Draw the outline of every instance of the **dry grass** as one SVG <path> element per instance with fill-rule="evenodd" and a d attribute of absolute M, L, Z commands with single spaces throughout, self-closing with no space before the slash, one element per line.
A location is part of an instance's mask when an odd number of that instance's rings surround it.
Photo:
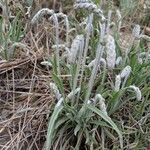
<path fill-rule="evenodd" d="M 34 147 L 41 150 L 40 146 L 42 146 L 45 138 L 45 133 L 47 116 L 49 113 L 52 97 L 49 91 L 48 82 L 49 77 L 47 72 L 42 69 L 38 62 L 42 58 L 35 57 L 30 59 L 28 58 L 16 60 L 8 63 L 4 63 L 0 64 L 1 75 L 0 76 L 0 97 L 1 97 L 0 101 L 1 105 L 0 112 L 1 116 L 0 129 L 0 145 L 1 149 L 34 149 Z"/>
<path fill-rule="evenodd" d="M 0 123 L 0 149 L 6 150 L 9 149 L 40 149 L 43 145 L 43 141 L 45 141 L 45 136 L 47 123 L 47 119 L 49 112 L 51 104 L 52 96 L 50 92 L 48 84 L 50 79 L 50 73 L 48 68 L 44 67 L 40 64 L 44 57 L 44 48 L 41 42 L 47 33 L 41 29 L 34 35 L 30 30 L 22 40 L 24 44 L 28 45 L 29 52 L 22 51 L 21 49 L 16 49 L 15 58 L 9 61 L 10 62 L 4 61 L 0 61 Z"/>
<path fill-rule="evenodd" d="M 41 150 L 45 141 L 46 132 L 47 128 L 48 115 L 50 114 L 50 109 L 52 102 L 53 98 L 48 85 L 51 79 L 51 72 L 49 68 L 40 64 L 48 56 L 52 54 L 52 50 L 49 48 L 52 43 L 53 33 L 52 33 L 54 26 L 50 26 L 43 21 L 43 24 L 38 25 L 37 27 L 33 28 L 28 24 L 27 27 L 27 32 L 20 42 L 28 46 L 28 51 L 19 48 L 15 48 L 15 52 L 14 56 L 10 61 L 0 60 L 0 150 L 13 150 L 15 149 L 20 150 L 33 149 Z M 11 9 L 14 9 L 15 6 L 13 2 Z M 54 3 L 52 7 L 56 7 L 56 3 Z M 37 11 L 35 7 L 33 11 Z M 42 5 L 39 7 L 43 7 Z"/>

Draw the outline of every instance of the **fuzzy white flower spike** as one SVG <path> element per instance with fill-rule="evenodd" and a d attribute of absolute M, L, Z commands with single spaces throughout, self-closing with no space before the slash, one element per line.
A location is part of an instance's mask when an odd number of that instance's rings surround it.
<path fill-rule="evenodd" d="M 77 35 L 73 41 L 71 47 L 69 55 L 68 60 L 70 63 L 75 63 L 76 59 L 78 55 L 80 45 L 84 42 L 83 39 L 84 41 L 84 36 L 82 35 Z"/>
<path fill-rule="evenodd" d="M 50 9 L 46 8 L 42 8 L 44 9 L 39 10 L 34 16 L 31 21 L 31 24 L 34 25 L 38 23 L 45 15 L 50 15 L 50 16 L 54 14 L 54 11 Z"/>
<path fill-rule="evenodd" d="M 115 81 L 115 89 L 114 89 L 117 93 L 120 89 L 121 81 L 121 76 L 119 75 L 117 75 Z"/>
<path fill-rule="evenodd" d="M 105 104 L 105 100 L 102 96 L 101 94 L 97 94 L 95 97 L 96 102 L 98 100 L 99 101 L 100 109 L 101 111 L 107 115 L 107 109 Z"/>
<path fill-rule="evenodd" d="M 140 89 L 137 87 L 133 85 L 129 86 L 129 88 L 133 89 L 135 92 L 137 100 L 140 101 L 142 99 L 142 95 Z"/>
<path fill-rule="evenodd" d="M 116 60 L 116 49 L 115 51 L 116 47 L 114 37 L 110 35 L 109 34 L 106 38 L 106 54 L 107 56 L 106 57 L 107 65 L 109 69 L 114 69 Z"/>
<path fill-rule="evenodd" d="M 140 38 L 140 32 L 141 28 L 140 25 L 136 24 L 133 29 L 132 32 L 133 37 L 138 38 Z"/>
<path fill-rule="evenodd" d="M 124 77 L 128 78 L 132 70 L 133 69 L 129 66 L 126 66 L 122 71 L 120 75 L 121 75 L 121 78 L 126 78 Z"/>
<path fill-rule="evenodd" d="M 115 63 L 117 67 L 119 65 L 121 64 L 123 59 L 122 58 L 120 55 L 119 58 L 118 56 Z"/>
<path fill-rule="evenodd" d="M 61 95 L 58 88 L 55 83 L 52 83 L 51 81 L 50 86 L 50 87 L 53 91 L 57 100 L 59 100 L 61 97 Z"/>

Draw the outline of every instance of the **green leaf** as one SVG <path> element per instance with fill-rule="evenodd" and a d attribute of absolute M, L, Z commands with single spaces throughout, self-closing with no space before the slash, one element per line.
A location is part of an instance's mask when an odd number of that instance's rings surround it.
<path fill-rule="evenodd" d="M 70 73 L 72 77 L 71 87 L 73 88 L 73 83 L 76 73 L 77 69 L 77 65 L 76 64 L 72 64 L 70 67 Z"/>
<path fill-rule="evenodd" d="M 53 72 L 56 74 L 58 74 L 57 69 L 57 62 L 56 57 L 55 55 L 51 61 L 53 69 Z"/>
<path fill-rule="evenodd" d="M 119 137 L 120 145 L 121 149 L 123 149 L 123 139 L 121 131 L 120 131 L 116 125 L 108 115 L 107 115 L 97 108 L 91 105 L 87 105 L 87 106 L 90 110 L 94 112 L 100 116 L 107 122 L 108 122 L 117 133 Z"/>
<path fill-rule="evenodd" d="M 12 42 L 13 41 L 18 42 L 20 39 L 21 35 L 23 35 L 23 33 L 22 28 L 23 30 L 21 22 L 19 19 L 20 15 L 20 11 L 14 19 L 11 25 L 11 27 L 9 31 L 9 35 Z"/>
<path fill-rule="evenodd" d="M 123 94 L 124 94 L 125 90 L 126 89 L 121 89 L 120 91 L 115 93 L 115 91 L 112 95 L 112 97 L 109 103 L 109 108 L 110 106 L 109 110 L 108 114 L 109 112 L 109 115 L 113 113 L 121 107 L 119 107 L 120 103 L 120 99 Z"/>
<path fill-rule="evenodd" d="M 64 95 L 64 87 L 62 81 L 57 75 L 53 73 L 52 76 L 53 81 L 54 81 L 61 93 L 62 94 Z"/>
<path fill-rule="evenodd" d="M 101 120 L 95 120 L 89 123 L 94 124 L 99 126 L 104 127 L 113 128 L 110 126 L 105 122 Z"/>
<path fill-rule="evenodd" d="M 66 116 L 62 118 L 57 121 L 55 125 L 55 129 L 57 129 L 57 128 L 68 120 L 68 118 Z"/>
<path fill-rule="evenodd" d="M 76 136 L 78 132 L 81 128 L 82 127 L 78 124 L 77 124 L 74 130 L 74 135 Z"/>
<path fill-rule="evenodd" d="M 59 113 L 62 111 L 63 107 L 62 105 L 56 106 L 58 105 L 56 105 L 54 110 L 52 114 L 48 125 L 48 129 L 46 139 L 45 150 L 50 150 L 53 138 L 53 133 L 55 129 L 55 125 L 56 121 L 58 118 Z"/>
<path fill-rule="evenodd" d="M 86 138 L 86 142 L 84 143 L 89 143 L 90 139 L 90 135 L 88 130 L 87 129 L 86 127 L 85 132 Z"/>
<path fill-rule="evenodd" d="M 115 140 L 116 139 L 112 133 L 108 130 L 106 129 L 108 128 L 103 128 L 104 131 L 107 136 L 108 137 L 113 140 Z"/>

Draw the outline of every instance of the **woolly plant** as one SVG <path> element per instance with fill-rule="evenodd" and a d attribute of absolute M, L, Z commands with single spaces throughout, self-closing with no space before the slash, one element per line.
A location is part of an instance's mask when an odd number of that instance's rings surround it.
<path fill-rule="evenodd" d="M 127 53 L 121 53 L 119 45 L 117 45 L 115 33 L 111 28 L 112 19 L 111 18 L 112 11 L 110 10 L 107 17 L 98 6 L 91 1 L 85 0 L 76 0 L 74 7 L 75 10 L 87 11 L 89 14 L 84 22 L 85 28 L 75 36 L 71 43 L 69 39 L 69 21 L 65 14 L 56 13 L 52 10 L 46 9 L 42 9 L 36 14 L 32 20 L 32 24 L 37 23 L 43 17 L 45 13 L 50 15 L 49 20 L 54 20 L 56 31 L 56 42 L 53 46 L 55 49 L 55 56 L 50 59 L 53 72 L 52 75 L 53 82 L 50 83 L 50 88 L 54 95 L 56 103 L 50 113 L 46 140 L 44 147 L 45 150 L 56 149 L 88 149 L 92 150 L 97 149 L 103 149 L 107 148 L 112 149 L 124 149 L 125 145 L 123 138 L 124 136 L 121 121 L 114 117 L 114 114 L 118 112 L 122 106 L 129 102 L 133 98 L 135 102 L 137 98 L 139 105 L 142 98 L 140 88 L 134 85 L 138 84 L 138 82 L 134 76 L 139 69 L 143 68 L 143 73 L 148 66 L 148 59 L 146 62 L 142 60 L 142 64 L 140 64 L 138 60 L 141 52 L 135 50 L 134 41 L 127 51 Z M 66 24 L 66 40 L 64 43 L 60 43 L 59 38 L 59 26 L 58 17 L 64 17 Z M 114 25 L 118 33 L 121 26 L 121 14 L 118 9 L 117 13 L 118 17 L 117 24 Z M 144 37 L 134 28 L 133 32 L 133 36 L 139 40 Z M 64 49 L 65 56 L 60 54 L 60 49 Z M 123 98 L 127 94 L 127 101 Z M 62 77 L 66 74 L 66 78 Z M 110 143 L 107 139 L 109 139 Z"/>

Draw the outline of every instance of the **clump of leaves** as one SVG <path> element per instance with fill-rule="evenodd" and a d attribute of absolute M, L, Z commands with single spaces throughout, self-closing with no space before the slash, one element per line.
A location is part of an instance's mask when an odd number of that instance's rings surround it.
<path fill-rule="evenodd" d="M 122 137 L 126 138 L 126 134 L 131 134 L 131 137 L 133 137 L 132 131 L 128 133 L 128 126 L 124 125 L 125 120 L 121 120 L 123 116 L 114 117 L 124 108 L 124 106 L 132 101 L 140 108 L 138 113 L 144 113 L 145 106 L 142 104 L 148 101 L 148 85 L 149 81 L 148 79 L 149 75 L 147 71 L 149 67 L 149 52 L 145 50 L 146 59 L 141 58 L 141 48 L 140 43 L 142 38 L 145 38 L 145 35 L 140 34 L 140 28 L 134 28 L 133 36 L 133 40 L 128 48 L 125 52 L 121 52 L 118 40 L 119 36 L 118 29 L 121 25 L 120 20 L 116 21 L 113 29 L 110 29 L 111 23 L 111 11 L 109 11 L 108 16 L 104 16 L 102 10 L 96 5 L 90 1 L 77 0 L 74 6 L 77 9 L 87 10 L 91 14 L 80 25 L 82 28 L 81 34 L 77 34 L 70 47 L 64 41 L 63 45 L 59 43 L 59 24 L 57 14 L 53 12 L 50 18 L 55 18 L 56 26 L 56 40 L 55 46 L 56 50 L 54 55 L 49 63 L 53 71 L 53 75 L 52 75 L 54 83 L 50 83 L 50 87 L 54 93 L 56 101 L 56 104 L 52 111 L 48 125 L 48 128 L 44 150 L 55 149 L 103 149 L 107 148 L 112 149 L 123 149 L 127 143 Z M 51 12 L 53 11 L 42 9 L 33 17 L 39 19 L 37 16 L 44 16 L 43 13 Z M 63 53 L 60 57 L 60 50 L 64 49 Z M 137 128 L 135 136 L 140 133 Z M 64 76 L 68 78 L 63 79 Z"/>
<path fill-rule="evenodd" d="M 1 44 L 0 51 L 0 55 L 1 59 L 10 60 L 12 57 L 13 59 L 14 51 L 14 50 L 16 46 L 23 47 L 27 47 L 20 43 L 17 43 L 20 41 L 21 37 L 23 34 L 23 28 L 20 20 L 19 19 L 20 13 L 19 15 L 19 12 L 17 16 L 10 16 L 10 13 L 5 4 L 1 3 L 3 4 L 0 6 L 2 10 L 2 13 L 0 17 L 0 46 Z"/>

